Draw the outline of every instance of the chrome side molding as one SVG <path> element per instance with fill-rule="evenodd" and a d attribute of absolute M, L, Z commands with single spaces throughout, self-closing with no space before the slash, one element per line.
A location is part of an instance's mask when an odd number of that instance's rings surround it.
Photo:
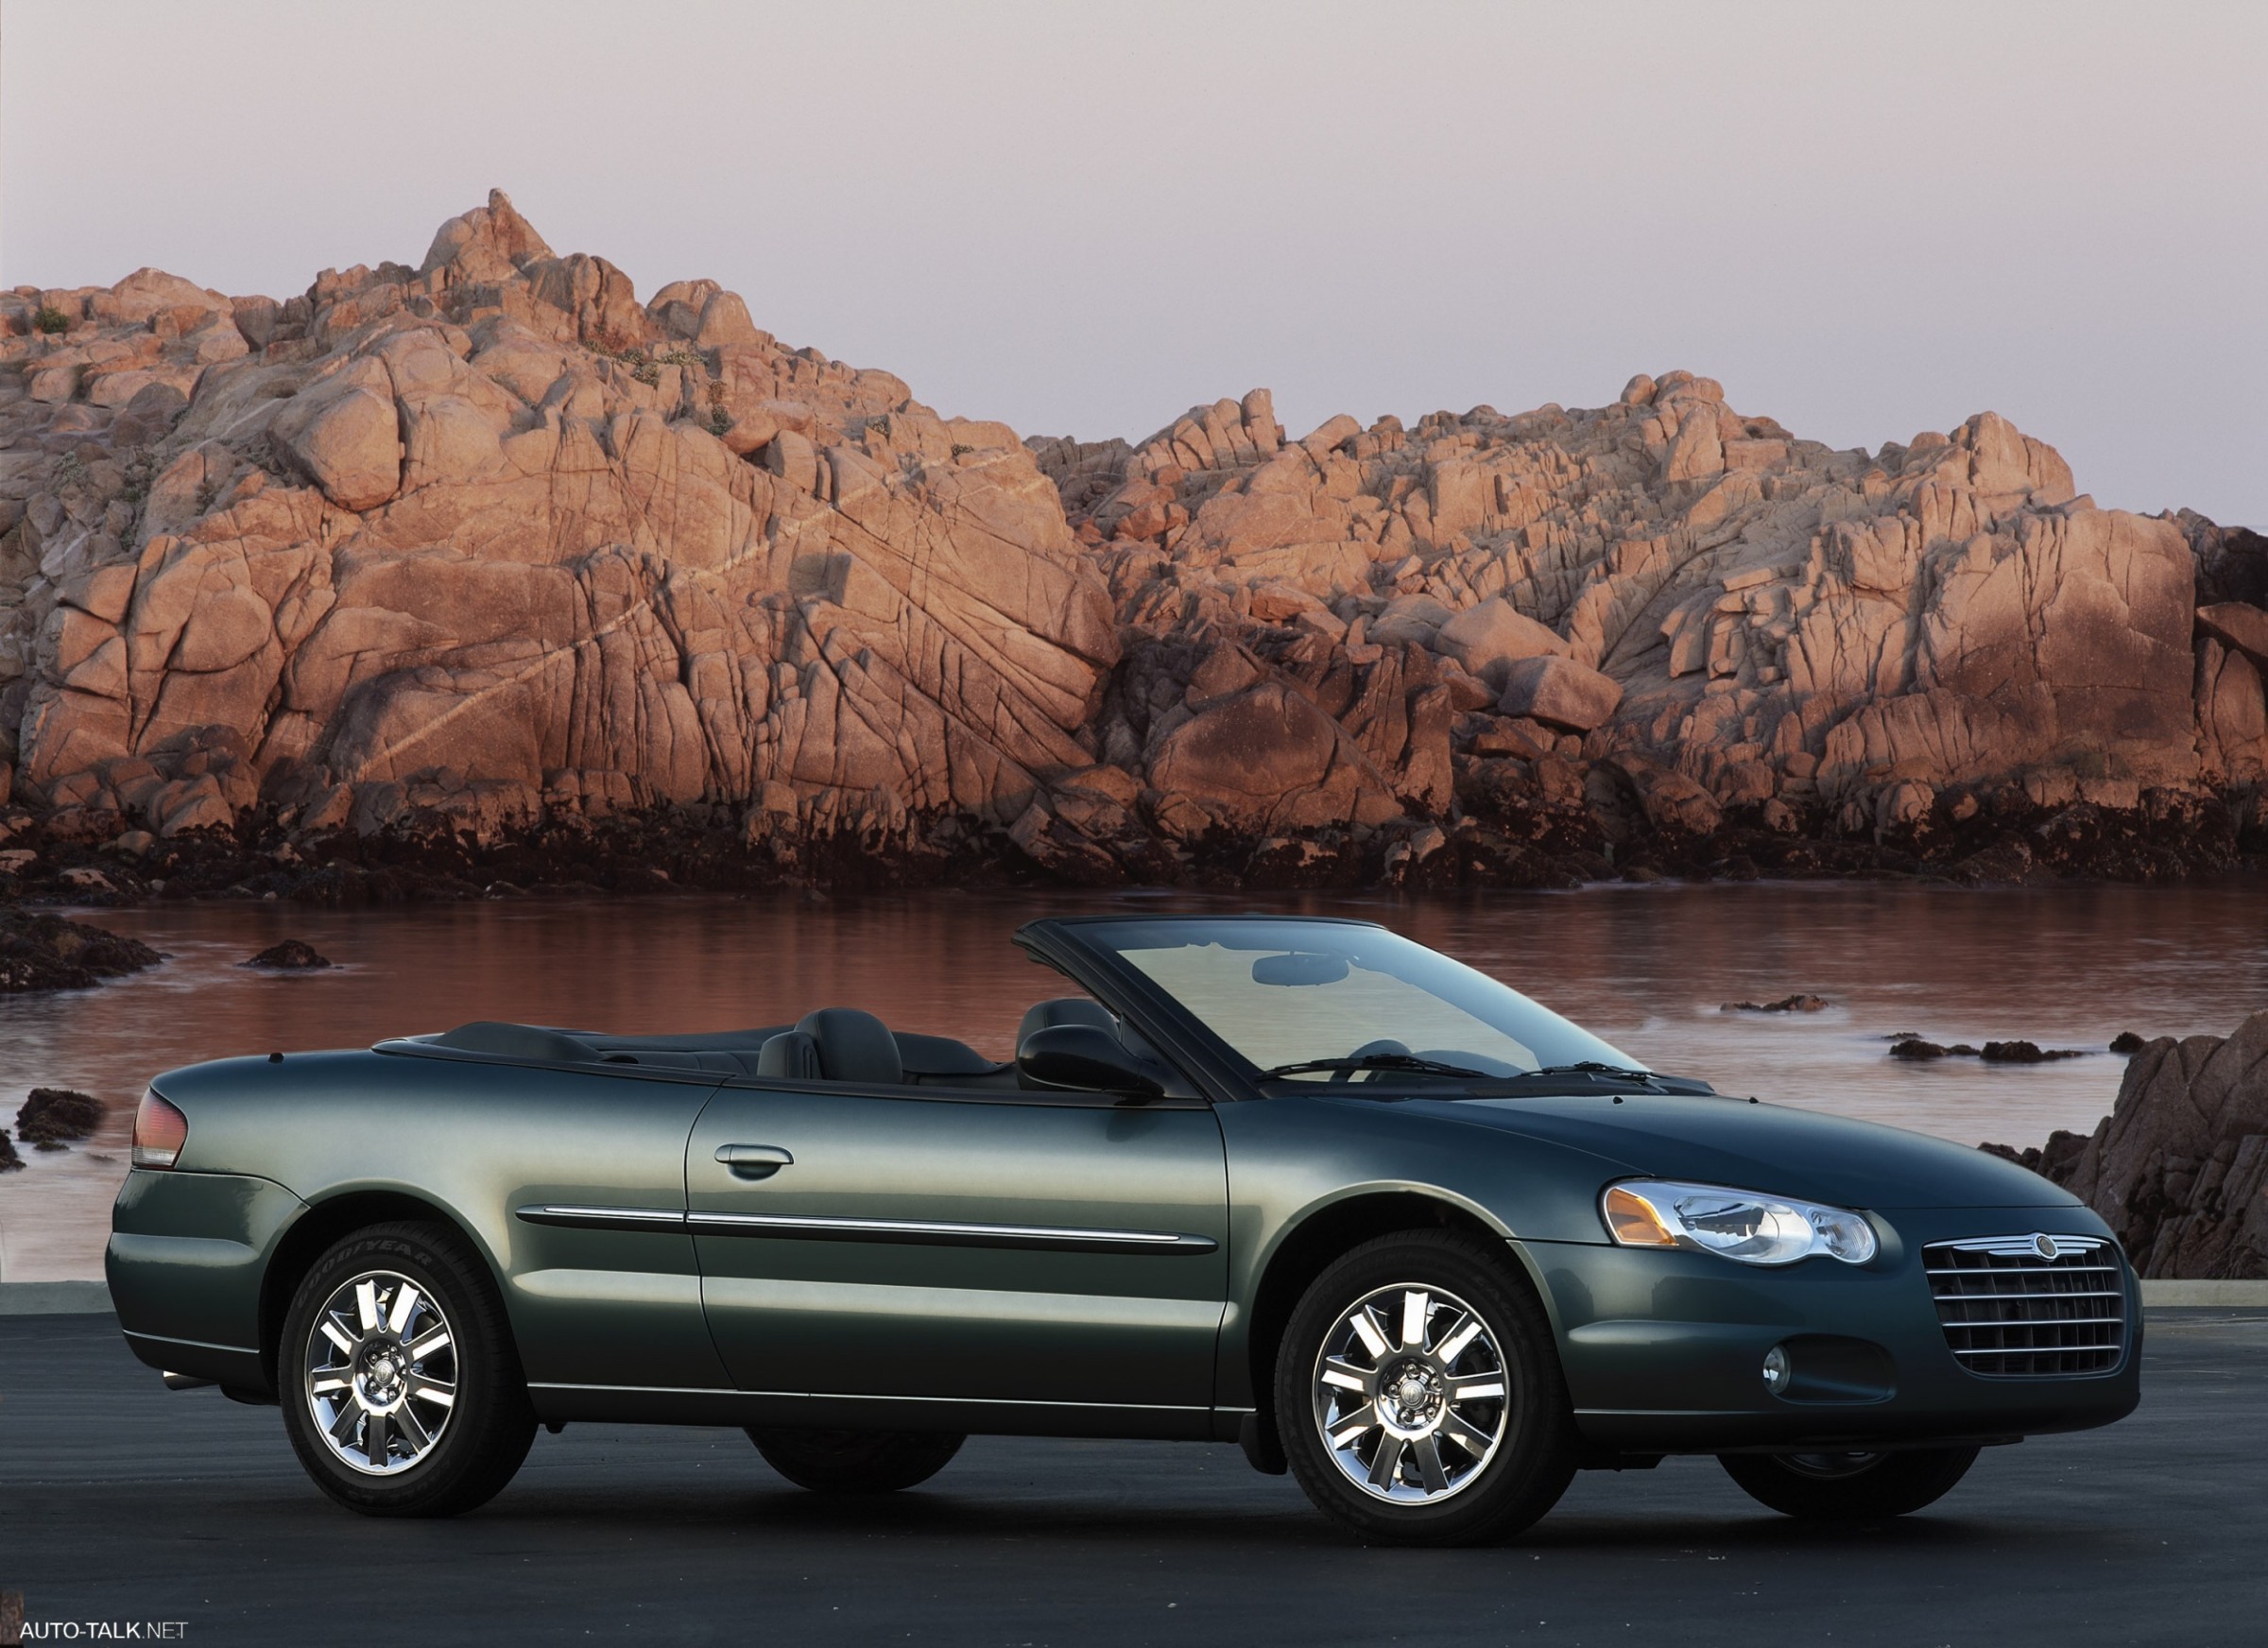
<path fill-rule="evenodd" d="M 515 1216 L 525 1223 L 563 1227 L 635 1231 L 690 1231 L 702 1234 L 763 1238 L 849 1241 L 1178 1256 L 1212 1253 L 1219 1245 L 1213 1238 L 1194 1234 L 1139 1230 L 710 1211 L 560 1204 L 533 1204 L 515 1209 Z"/>
<path fill-rule="evenodd" d="M 687 1215 L 687 1224 L 697 1231 L 720 1235 L 1168 1255 L 1197 1255 L 1215 1251 L 1218 1244 L 1211 1237 L 1178 1233 L 1101 1228 L 1020 1226 L 950 1222 L 693 1211 Z"/>

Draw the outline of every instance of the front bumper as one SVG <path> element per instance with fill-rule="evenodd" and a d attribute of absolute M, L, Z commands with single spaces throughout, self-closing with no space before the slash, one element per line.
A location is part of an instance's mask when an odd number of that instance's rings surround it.
<path fill-rule="evenodd" d="M 1648 1453 L 1866 1449 L 1993 1441 L 2109 1424 L 2139 1403 L 2140 1300 L 2131 1270 L 2120 1261 L 2128 1328 L 2123 1357 L 2105 1373 L 2056 1377 L 1986 1377 L 1968 1371 L 1951 1352 L 1922 1269 L 1925 1244 L 1969 1236 L 2032 1233 L 2107 1237 L 2108 1230 L 2082 1208 L 1900 1210 L 1875 1218 L 1882 1250 L 1864 1267 L 1815 1258 L 1780 1270 L 1746 1266 L 1705 1253 L 1538 1242 L 1517 1244 L 1551 1311 L 1578 1428 L 1590 1446 L 1606 1452 Z M 1762 1382 L 1763 1357 L 1775 1346 L 1791 1345 L 1797 1367 L 1827 1370 L 1777 1396 Z"/>

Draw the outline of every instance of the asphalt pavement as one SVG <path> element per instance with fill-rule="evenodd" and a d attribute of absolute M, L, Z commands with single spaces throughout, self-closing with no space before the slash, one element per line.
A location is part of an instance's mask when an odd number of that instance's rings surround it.
<path fill-rule="evenodd" d="M 576 1641 L 821 1644 L 1418 1643 L 1967 1645 L 2173 1643 L 2203 1648 L 2268 1639 L 2268 1311 L 2153 1312 L 2142 1410 L 2115 1428 L 1988 1451 L 1964 1484 L 1931 1511 L 1871 1530 L 1804 1527 L 1756 1506 L 1709 1460 L 1671 1460 L 1653 1472 L 1584 1473 L 1554 1514 L 1515 1544 L 1484 1551 L 1366 1550 L 1310 1510 L 1291 1481 L 1254 1474 L 1231 1447 L 978 1438 L 924 1488 L 877 1501 L 827 1501 L 772 1474 L 738 1432 L 580 1425 L 540 1438 L 518 1481 L 485 1510 L 449 1522 L 372 1522 L 334 1508 L 300 1473 L 274 1410 L 233 1405 L 213 1390 L 172 1394 L 126 1352 L 107 1316 L 0 1319 L 0 1588 L 23 1592 L 29 1624 L 141 1622 L 188 1643 L 369 1642 L 412 1645 Z"/>

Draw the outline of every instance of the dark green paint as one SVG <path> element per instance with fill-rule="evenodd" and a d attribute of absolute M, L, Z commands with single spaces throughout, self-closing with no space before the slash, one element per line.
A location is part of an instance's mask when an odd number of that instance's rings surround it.
<path fill-rule="evenodd" d="M 1967 1374 L 1948 1350 L 1918 1268 L 1924 1242 L 2034 1230 L 2107 1236 L 2101 1220 L 2044 1180 L 1984 1154 L 1890 1129 L 1730 1098 L 1606 1093 L 1494 1100 L 1386 1099 L 1332 1090 L 1260 1099 L 1197 1035 L 1064 923 L 1036 923 L 1019 940 L 1123 1013 L 1180 1072 L 1191 1096 L 1149 1104 L 991 1090 L 790 1085 L 637 1065 L 543 1065 L 393 1042 L 373 1051 L 219 1061 L 167 1073 L 155 1084 L 191 1121 L 178 1169 L 131 1174 L 118 1202 L 108 1270 L 129 1342 L 150 1364 L 258 1386 L 263 1279 L 302 1220 L 329 1218 L 351 1195 L 406 1198 L 455 1223 L 497 1275 L 541 1412 L 551 1417 L 916 1426 L 1068 1434 L 1233 1436 L 1270 1351 L 1252 1343 L 1256 1303 L 1304 1227 L 1380 1197 L 1446 1209 L 1503 1239 L 1551 1315 L 1581 1428 L 1601 1450 L 1643 1452 L 1847 1440 L 2003 1436 L 2108 1422 L 2138 1400 L 2138 1355 L 2094 1378 L 1991 1380 Z M 1612 1246 L 1596 1210 L 1605 1184 L 1635 1175 L 1699 1180 L 1858 1207 L 1873 1218 L 1882 1251 L 1864 1268 L 1821 1259 L 1764 1271 L 1705 1254 Z M 857 1240 L 679 1224 L 690 1212 L 1196 1238 L 1159 1251 L 859 1231 Z M 1764 1350 L 1794 1335 L 1816 1339 L 1822 1382 L 1791 1399 L 1767 1395 L 1758 1372 Z M 519 1217 L 514 1210 L 556 1206 L 662 1213 L 661 1227 L 587 1227 Z M 739 1175 L 714 1159 L 721 1145 L 771 1145 L 793 1160 Z"/>

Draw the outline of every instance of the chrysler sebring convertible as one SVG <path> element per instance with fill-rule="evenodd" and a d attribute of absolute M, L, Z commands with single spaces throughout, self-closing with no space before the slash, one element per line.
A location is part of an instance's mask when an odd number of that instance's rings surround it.
<path fill-rule="evenodd" d="M 1455 1545 L 1504 1538 L 1547 1512 L 1579 1468 L 1645 1469 L 1671 1453 L 1711 1453 L 1753 1499 L 1792 1517 L 1867 1519 L 1913 1512 L 1951 1489 L 1985 1447 L 2116 1421 L 2138 1404 L 2140 1320 L 2133 1274 L 2106 1227 L 2070 1195 L 2008 1162 L 1937 1140 L 1716 1092 L 1705 1082 L 1655 1072 L 1486 975 L 1365 921 L 1160 915 L 1036 920 L 1014 940 L 1068 987 L 1025 1013 L 1010 1063 L 851 1007 L 816 1005 L 794 1024 L 672 1037 L 482 1021 L 350 1051 L 219 1060 L 159 1075 L 143 1101 L 108 1254 L 108 1279 L 130 1348 L 170 1382 L 280 1406 L 288 1441 L 323 1492 L 368 1515 L 445 1516 L 481 1504 L 507 1485 L 541 1428 L 590 1420 L 738 1427 L 789 1481 L 824 1493 L 904 1489 L 941 1470 L 970 1433 L 1238 1442 L 1256 1469 L 1294 1473 L 1316 1506 L 1369 1540 Z"/>

